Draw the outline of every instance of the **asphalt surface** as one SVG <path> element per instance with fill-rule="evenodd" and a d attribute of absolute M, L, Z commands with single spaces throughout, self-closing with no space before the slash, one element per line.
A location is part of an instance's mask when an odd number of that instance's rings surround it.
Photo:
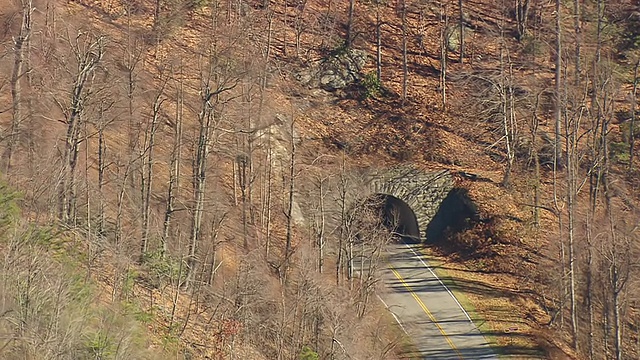
<path fill-rule="evenodd" d="M 385 289 L 379 296 L 413 342 L 416 352 L 411 354 L 411 358 L 436 359 L 467 359 L 471 360 L 498 359 L 485 338 L 479 331 L 469 316 L 452 293 L 437 277 L 428 264 L 427 260 L 419 250 L 419 246 L 410 244 L 392 244 L 388 250 L 388 266 L 382 273 Z"/>

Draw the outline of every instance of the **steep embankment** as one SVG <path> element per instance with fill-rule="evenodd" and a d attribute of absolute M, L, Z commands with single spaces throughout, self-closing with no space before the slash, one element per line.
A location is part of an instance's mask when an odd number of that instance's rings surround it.
<path fill-rule="evenodd" d="M 428 251 L 486 321 L 482 326 L 507 352 L 516 356 L 571 357 L 572 331 L 585 352 L 587 324 L 606 324 L 614 317 L 613 306 L 635 314 L 635 305 L 621 305 L 617 294 L 631 294 L 628 283 L 593 274 L 630 273 L 632 268 L 606 254 L 635 254 L 634 230 L 626 231 L 637 202 L 632 172 L 624 169 L 631 138 L 625 92 L 630 90 L 628 68 L 633 53 L 614 51 L 615 36 L 630 33 L 618 3 L 596 13 L 592 4 L 584 5 L 582 63 L 592 65 L 574 85 L 563 82 L 563 148 L 576 161 L 573 168 L 560 163 L 553 172 L 554 90 L 553 5 L 533 2 L 526 22 L 517 24 L 510 4 L 487 1 L 464 2 L 462 15 L 455 4 L 414 2 L 356 2 L 350 15 L 348 1 L 106 1 L 41 1 L 35 1 L 29 53 L 18 53 L 15 38 L 26 31 L 20 5 L 3 7 L 2 70 L 11 75 L 21 54 L 29 59 L 21 76 L 4 76 L 2 99 L 12 111 L 0 112 L 4 133 L 2 164 L 11 182 L 25 194 L 24 207 L 29 220 L 63 229 L 65 236 L 81 238 L 80 267 L 96 279 L 103 298 L 113 303 L 135 301 L 154 336 L 149 343 L 196 357 L 292 358 L 303 352 L 310 357 L 394 357 L 402 340 L 377 324 L 387 322 L 372 299 L 373 284 L 352 278 L 346 248 L 354 241 L 347 229 L 347 205 L 334 212 L 325 211 L 326 202 L 340 203 L 341 185 L 350 169 L 408 163 L 427 169 L 451 169 L 479 216 L 463 227 L 447 229 Z M 296 223 L 295 197 L 302 194 L 315 211 L 304 227 Z M 614 342 L 610 330 L 597 327 L 596 350 L 603 354 Z M 570 330 L 571 303 L 588 305 L 596 320 L 580 313 Z M 569 79 L 575 65 L 565 47 L 563 78 Z M 465 51 L 460 62 L 459 17 L 465 26 Z M 593 256 L 591 242 L 596 233 L 607 239 Z M 377 28 L 380 32 L 380 80 L 376 76 Z M 637 324 L 631 319 L 616 326 L 630 334 Z M 575 253 L 569 250 L 568 233 L 580 239 Z M 576 255 L 578 269 L 569 272 L 568 254 Z M 608 20 L 615 32 L 592 31 Z M 563 38 L 572 38 L 571 23 L 565 20 Z M 322 77 L 312 80 L 309 74 L 323 67 Z M 609 61 L 594 61 L 598 48 Z M 634 339 L 629 335 L 622 340 L 629 350 Z M 592 209 L 604 203 L 609 215 Z M 516 31 L 528 24 L 527 36 Z M 570 19 L 571 8 L 560 11 Z"/>

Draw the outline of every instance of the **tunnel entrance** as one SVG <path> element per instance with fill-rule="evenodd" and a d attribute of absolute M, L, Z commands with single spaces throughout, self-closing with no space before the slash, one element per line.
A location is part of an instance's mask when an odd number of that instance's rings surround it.
<path fill-rule="evenodd" d="M 381 220 L 382 225 L 394 234 L 400 240 L 407 243 L 420 243 L 420 231 L 417 219 L 415 213 L 407 203 L 400 199 L 391 195 L 385 194 L 377 194 L 368 199 L 369 205 L 375 208 Z"/>
<path fill-rule="evenodd" d="M 440 205 L 437 212 L 426 228 L 426 241 L 431 244 L 442 244 L 446 239 L 446 234 L 459 233 L 472 227 L 474 223 L 478 222 L 480 218 L 477 207 L 470 198 L 467 189 L 461 188 L 453 188 L 447 195 Z"/>

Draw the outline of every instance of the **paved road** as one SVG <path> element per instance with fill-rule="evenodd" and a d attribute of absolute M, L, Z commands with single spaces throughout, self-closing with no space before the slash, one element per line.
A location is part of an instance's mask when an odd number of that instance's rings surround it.
<path fill-rule="evenodd" d="M 485 338 L 474 325 L 469 316 L 450 291 L 446 288 L 429 267 L 427 261 L 418 249 L 418 245 L 394 244 L 388 250 L 389 267 L 382 274 L 386 290 L 379 294 L 382 300 L 413 341 L 417 351 L 416 357 L 427 359 L 466 359 L 471 360 L 498 359 Z"/>

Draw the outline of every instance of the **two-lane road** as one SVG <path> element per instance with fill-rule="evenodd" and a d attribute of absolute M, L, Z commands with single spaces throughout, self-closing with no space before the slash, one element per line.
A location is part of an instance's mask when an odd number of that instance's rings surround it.
<path fill-rule="evenodd" d="M 412 355 L 426 359 L 459 359 L 476 360 L 497 358 L 484 336 L 479 331 L 469 316 L 452 293 L 437 277 L 428 265 L 427 261 L 419 250 L 419 245 L 405 244 L 394 244 L 389 246 L 388 254 L 388 266 L 382 273 L 385 289 L 379 296 L 412 340 L 418 353 Z"/>

